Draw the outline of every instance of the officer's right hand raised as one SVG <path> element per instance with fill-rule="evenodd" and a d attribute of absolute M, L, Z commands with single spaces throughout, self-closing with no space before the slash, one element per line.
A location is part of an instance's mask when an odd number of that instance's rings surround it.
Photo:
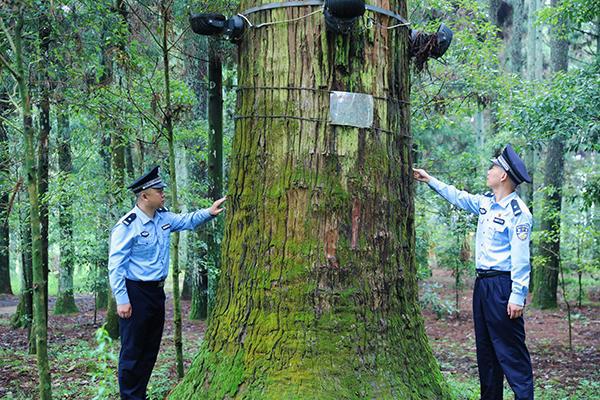
<path fill-rule="evenodd" d="M 413 168 L 413 175 L 416 180 L 428 183 L 431 177 L 425 170 L 421 169 Z"/>

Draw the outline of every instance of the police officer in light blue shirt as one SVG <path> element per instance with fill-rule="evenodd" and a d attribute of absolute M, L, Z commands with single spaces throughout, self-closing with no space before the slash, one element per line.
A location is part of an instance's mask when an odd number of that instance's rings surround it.
<path fill-rule="evenodd" d="M 533 377 L 530 356 L 525 343 L 524 321 L 522 316 L 528 291 L 530 275 L 530 256 L 529 245 L 532 226 L 532 216 L 526 205 L 514 191 L 521 182 L 532 182 L 523 162 L 509 143 L 497 158 L 492 159 L 492 164 L 487 174 L 487 184 L 493 192 L 486 195 L 473 195 L 441 182 L 421 169 L 413 169 L 415 179 L 428 183 L 431 188 L 452 204 L 479 216 L 476 237 L 476 267 L 477 275 L 473 296 L 473 315 L 475 328 L 478 366 L 482 400 L 501 400 L 503 393 L 503 377 L 505 376 L 514 393 L 517 400 L 533 399 L 534 394 Z"/>
<path fill-rule="evenodd" d="M 216 200 L 210 208 L 188 213 L 176 214 L 168 211 L 164 206 L 165 196 L 163 191 L 165 186 L 159 175 L 159 168 L 155 167 L 128 187 L 136 194 L 136 206 L 119 220 L 111 232 L 109 260 L 109 280 L 117 305 L 121 342 L 121 349 L 119 359 L 119 383 L 121 399 L 146 399 L 146 388 L 159 350 L 164 324 L 165 307 L 164 282 L 168 274 L 169 265 L 170 233 L 185 230 L 192 230 L 224 211 L 221 207 L 226 198 Z"/>

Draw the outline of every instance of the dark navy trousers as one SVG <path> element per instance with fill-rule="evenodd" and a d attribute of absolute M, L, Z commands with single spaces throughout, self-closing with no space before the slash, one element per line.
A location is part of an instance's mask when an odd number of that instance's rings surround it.
<path fill-rule="evenodd" d="M 491 277 L 477 278 L 475 283 L 473 299 L 473 315 L 474 319 L 478 365 L 482 400 L 503 400 L 503 377 L 506 376 L 507 380 L 515 395 L 515 400 L 532 400 L 534 396 L 533 375 L 529 352 L 525 344 L 524 317 L 510 319 L 507 313 L 507 307 L 511 290 L 512 282 L 509 275 L 499 275 Z"/>
<path fill-rule="evenodd" d="M 132 309 L 131 317 L 126 319 L 120 318 L 119 320 L 121 343 L 118 374 L 121 399 L 126 400 L 145 400 L 147 387 L 158 353 L 161 341 L 164 324 L 165 312 L 165 296 L 162 284 L 155 282 L 142 282 L 126 280 L 126 285 Z"/>

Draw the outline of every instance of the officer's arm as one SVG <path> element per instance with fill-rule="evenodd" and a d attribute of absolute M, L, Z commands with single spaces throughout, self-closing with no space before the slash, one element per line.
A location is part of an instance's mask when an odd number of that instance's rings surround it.
<path fill-rule="evenodd" d="M 133 239 L 128 227 L 119 222 L 112 230 L 111 235 L 109 258 L 108 264 L 110 285 L 118 305 L 130 303 L 125 283 L 126 269 L 129 261 Z"/>
<path fill-rule="evenodd" d="M 169 212 L 167 214 L 168 219 L 171 226 L 170 228 L 172 232 L 175 232 L 183 230 L 191 230 L 195 229 L 200 225 L 208 221 L 214 217 L 210 214 L 209 208 L 205 209 L 198 210 L 194 212 L 177 214 Z"/>
<path fill-rule="evenodd" d="M 520 306 L 524 306 L 525 300 L 528 292 L 530 276 L 530 237 L 532 226 L 532 218 L 530 214 L 523 213 L 516 217 L 516 222 L 513 227 L 509 230 L 509 236 L 511 247 L 511 270 L 512 288 L 509 303 L 515 304 Z"/>
<path fill-rule="evenodd" d="M 431 176 L 428 182 L 429 186 L 440 195 L 452 204 L 458 207 L 477 215 L 479 214 L 480 202 L 481 196 L 471 194 L 465 191 L 461 191 L 450 185 L 444 183 Z"/>

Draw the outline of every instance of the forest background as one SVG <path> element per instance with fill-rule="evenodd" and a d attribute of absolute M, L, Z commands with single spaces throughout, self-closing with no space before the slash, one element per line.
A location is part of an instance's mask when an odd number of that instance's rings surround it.
<path fill-rule="evenodd" d="M 170 188 L 171 208 L 184 211 L 206 206 L 226 190 L 236 113 L 236 45 L 196 35 L 189 29 L 189 12 L 217 12 L 234 15 L 239 5 L 232 1 L 134 0 L 1 1 L 0 22 L 0 261 L 1 324 L 2 398 L 33 398 L 38 389 L 29 380 L 46 370 L 56 398 L 110 398 L 116 392 L 115 361 L 118 348 L 114 303 L 107 289 L 108 235 L 115 222 L 133 206 L 125 186 L 153 166 L 160 165 Z M 445 181 L 472 192 L 486 192 L 484 179 L 490 158 L 509 142 L 524 156 L 534 184 L 521 186 L 520 194 L 534 214 L 532 308 L 563 318 L 562 352 L 593 358 L 581 364 L 593 369 L 598 356 L 599 266 L 599 224 L 600 176 L 598 170 L 600 90 L 600 5 L 597 0 L 419 1 L 409 2 L 409 18 L 414 29 L 432 32 L 443 22 L 455 32 L 452 45 L 442 60 L 431 60 L 423 71 L 412 71 L 411 118 L 414 163 Z M 468 323 L 464 298 L 472 279 L 475 218 L 443 202 L 424 187 L 416 187 L 416 251 L 422 303 L 432 336 L 442 324 Z M 181 235 L 168 287 L 172 291 L 174 327 L 152 383 L 152 398 L 161 398 L 173 387 L 197 350 L 204 326 L 187 320 L 205 320 L 216 295 L 222 225 L 215 221 L 205 230 Z M 539 395 L 549 398 L 590 398 L 598 391 L 597 370 L 567 384 L 538 377 Z M 464 375 L 451 373 L 461 368 L 444 367 L 444 350 L 435 351 L 457 398 L 476 398 L 477 383 L 472 368 Z M 589 341 L 578 341 L 574 326 L 594 332 Z M 79 330 L 83 335 L 60 340 L 60 335 Z M 31 231 L 31 218 L 39 218 L 39 232 Z M 47 350 L 45 340 L 47 323 L 50 331 Z M 184 314 L 180 309 L 179 282 Z M 560 357 L 551 351 L 545 358 Z"/>

